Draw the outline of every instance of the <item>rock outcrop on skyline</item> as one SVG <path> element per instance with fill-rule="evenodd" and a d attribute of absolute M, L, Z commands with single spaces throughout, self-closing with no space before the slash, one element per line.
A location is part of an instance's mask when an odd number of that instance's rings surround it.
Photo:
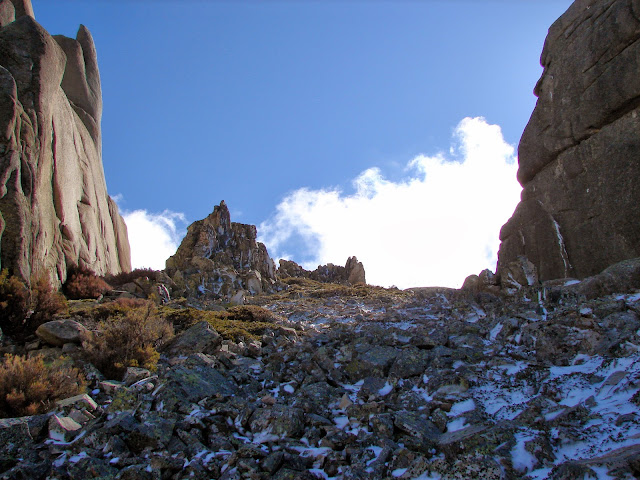
<path fill-rule="evenodd" d="M 363 264 L 357 260 L 355 256 L 349 257 L 344 267 L 335 265 L 331 263 L 319 266 L 313 271 L 308 271 L 293 261 L 281 259 L 279 263 L 278 275 L 281 277 L 302 277 L 325 283 L 350 284 L 350 285 L 361 284 L 366 284 L 365 272 Z"/>
<path fill-rule="evenodd" d="M 639 3 L 622 0 L 577 0 L 550 28 L 541 57 L 544 71 L 534 90 L 539 100 L 520 141 L 518 181 L 524 186 L 520 202 L 511 218 L 501 229 L 498 274 L 520 256 L 526 256 L 536 268 L 541 281 L 566 277 L 582 278 L 596 274 L 615 262 L 640 256 L 640 160 L 640 19 Z"/>
<path fill-rule="evenodd" d="M 80 26 L 76 39 L 51 35 L 35 21 L 30 0 L 1 0 L 0 8 L 0 266 L 27 280 L 34 274 L 46 273 L 57 285 L 65 281 L 68 269 L 75 267 L 87 268 L 98 274 L 114 274 L 131 269 L 130 251 L 126 226 L 114 201 L 108 196 L 102 163 L 100 126 L 102 111 L 102 98 L 96 51 L 91 34 L 86 27 Z"/>
<path fill-rule="evenodd" d="M 265 245 L 256 241 L 257 231 L 255 226 L 231 222 L 227 205 L 223 200 L 208 217 L 190 225 L 186 235 L 175 254 L 166 261 L 166 271 L 178 286 L 182 286 L 188 295 L 204 295 L 209 297 L 230 299 L 240 291 L 245 291 L 251 294 L 255 294 L 272 291 L 277 280 L 275 264 L 269 256 Z"/>

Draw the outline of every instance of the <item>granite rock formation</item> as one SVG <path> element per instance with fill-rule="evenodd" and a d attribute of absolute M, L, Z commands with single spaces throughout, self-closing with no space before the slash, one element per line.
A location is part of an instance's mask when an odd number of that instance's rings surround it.
<path fill-rule="evenodd" d="M 617 0 L 578 0 L 550 27 L 541 58 L 544 71 L 535 88 L 537 104 L 520 142 L 518 179 L 524 188 L 520 202 L 511 218 L 501 229 L 498 274 L 511 262 L 524 255 L 534 264 L 541 280 L 569 277 L 583 278 L 598 273 L 615 262 L 640 256 L 640 181 L 640 61 L 640 5 L 637 1 Z"/>
<path fill-rule="evenodd" d="M 302 277 L 325 283 L 350 284 L 350 285 L 361 284 L 366 284 L 365 272 L 363 264 L 357 260 L 355 256 L 349 257 L 344 267 L 335 265 L 331 263 L 317 267 L 315 271 L 308 271 L 293 261 L 281 259 L 279 263 L 278 275 L 281 277 Z"/>
<path fill-rule="evenodd" d="M 101 155 L 101 130 L 102 99 L 96 51 L 92 37 L 86 27 L 81 26 L 75 39 L 50 35 L 35 21 L 30 0 L 1 0 L 0 6 L 0 266 L 28 280 L 34 274 L 47 273 L 56 284 L 66 281 L 68 268 L 80 266 L 101 275 L 131 270 L 130 253 L 126 227 L 116 205 L 107 193 Z"/>
<path fill-rule="evenodd" d="M 206 296 L 212 298 L 223 298 L 230 299 L 241 290 L 254 294 L 273 291 L 277 279 L 275 264 L 269 256 L 265 245 L 256 241 L 257 231 L 255 226 L 231 222 L 229 211 L 223 200 L 208 217 L 189 226 L 187 234 L 175 254 L 166 261 L 166 271 L 176 284 L 184 288 L 188 296 Z"/>

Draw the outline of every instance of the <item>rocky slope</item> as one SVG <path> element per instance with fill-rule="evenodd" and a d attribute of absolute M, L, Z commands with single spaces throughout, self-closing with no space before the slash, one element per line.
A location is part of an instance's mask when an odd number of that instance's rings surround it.
<path fill-rule="evenodd" d="M 502 228 L 498 272 L 520 255 L 525 255 L 535 266 L 542 280 L 569 277 L 583 278 L 598 272 L 615 262 L 640 255 L 640 230 L 637 225 L 640 209 L 640 162 L 636 161 L 640 153 L 640 78 L 637 59 L 640 54 L 640 9 L 635 2 L 624 0 L 577 0 L 550 28 L 541 58 L 544 72 L 535 89 L 538 102 L 520 142 L 518 179 L 523 186 L 522 199 L 508 223 Z"/>
<path fill-rule="evenodd" d="M 204 322 L 176 325 L 179 333 L 164 349 L 157 373 L 130 367 L 122 382 L 108 381 L 86 363 L 84 367 L 94 378 L 90 394 L 64 401 L 50 414 L 0 421 L 2 479 L 87 479 L 91 478 L 142 479 L 472 479 L 632 479 L 640 475 L 640 258 L 584 282 L 548 283 L 539 288 L 523 288 L 513 298 L 436 288 L 403 291 L 365 286 L 350 287 L 306 281 L 294 282 L 281 293 L 251 297 L 274 314 L 256 335 L 232 338 Z M 50 344 L 61 344 L 53 336 L 43 336 L 28 347 L 32 355 L 52 355 Z M 65 330 L 62 350 L 82 361 Z M 615 293 L 605 294 L 593 285 L 611 285 Z"/>
<path fill-rule="evenodd" d="M 101 86 L 94 43 L 88 30 L 81 25 L 76 39 L 50 35 L 35 21 L 30 0 L 1 0 L 0 8 L 0 267 L 9 269 L 28 280 L 32 273 L 46 272 L 58 285 L 66 279 L 68 267 L 84 266 L 99 274 L 116 273 L 130 270 L 130 253 L 126 227 L 116 205 L 108 195 L 102 165 L 100 124 L 102 112 Z"/>

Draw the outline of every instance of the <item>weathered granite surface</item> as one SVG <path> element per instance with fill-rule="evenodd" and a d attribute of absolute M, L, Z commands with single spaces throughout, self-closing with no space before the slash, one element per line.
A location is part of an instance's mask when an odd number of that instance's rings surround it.
<path fill-rule="evenodd" d="M 640 256 L 640 231 L 637 220 L 640 215 L 640 117 L 640 5 L 637 1 L 617 0 L 578 0 L 550 27 L 541 58 L 544 71 L 534 91 L 539 100 L 520 141 L 518 179 L 524 188 L 520 202 L 511 219 L 502 227 L 498 274 L 519 256 L 526 256 L 536 267 L 540 280 L 568 277 L 586 278 L 619 261 Z"/>
<path fill-rule="evenodd" d="M 77 266 L 89 268 L 98 274 L 117 273 L 131 269 L 130 252 L 126 226 L 113 200 L 108 196 L 102 163 L 100 123 L 102 112 L 102 99 L 96 51 L 92 37 L 87 28 L 81 25 L 76 39 L 50 35 L 35 21 L 30 0 L 3 0 L 0 5 L 0 266 L 28 280 L 33 273 L 46 272 L 56 284 L 65 281 L 68 268 Z"/>

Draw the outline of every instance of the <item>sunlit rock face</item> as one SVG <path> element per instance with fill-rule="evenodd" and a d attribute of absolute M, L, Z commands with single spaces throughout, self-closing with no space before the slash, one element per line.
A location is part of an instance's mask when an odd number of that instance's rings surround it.
<path fill-rule="evenodd" d="M 117 273 L 130 270 L 131 266 L 127 229 L 116 205 L 108 195 L 102 162 L 100 121 L 102 113 L 102 98 L 96 51 L 91 34 L 84 26 L 80 27 L 76 39 L 50 35 L 35 21 L 30 0 L 2 0 L 0 5 L 0 266 L 28 280 L 34 274 L 46 273 L 55 283 L 65 282 L 68 268 L 79 266 L 88 268 L 99 274 Z"/>
<path fill-rule="evenodd" d="M 265 245 L 256 241 L 257 231 L 255 226 L 231 222 L 227 205 L 223 200 L 208 217 L 190 225 L 186 236 L 175 254 L 166 261 L 166 271 L 178 285 L 183 287 L 189 296 L 203 295 L 213 298 L 225 298 L 229 299 L 241 290 L 254 294 L 273 291 L 277 279 L 275 264 L 269 256 Z"/>
<path fill-rule="evenodd" d="M 524 188 L 520 202 L 511 219 L 501 228 L 498 273 L 519 256 L 525 255 L 536 267 L 541 280 L 568 277 L 582 278 L 597 273 L 615 262 L 640 256 L 640 160 L 640 38 L 640 5 L 624 0 L 578 0 L 550 28 L 541 57 L 544 72 L 535 89 L 538 102 L 520 141 L 518 179 Z"/>

